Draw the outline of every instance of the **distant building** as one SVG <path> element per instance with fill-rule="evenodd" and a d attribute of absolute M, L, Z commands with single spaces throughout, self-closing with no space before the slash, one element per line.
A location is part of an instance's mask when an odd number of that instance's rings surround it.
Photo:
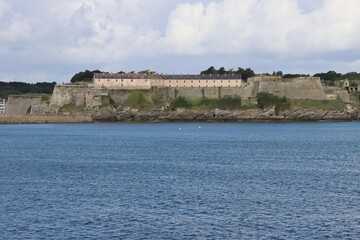
<path fill-rule="evenodd" d="M 243 85 L 240 74 L 227 74 L 221 75 L 217 74 L 211 75 L 192 75 L 188 74 L 180 75 L 158 74 L 150 70 L 146 70 L 138 73 L 122 74 L 100 73 L 95 73 L 94 75 L 93 84 L 95 88 L 104 88 L 135 89 L 149 89 L 152 87 L 162 87 L 185 88 L 197 88 L 220 87 L 241 88 Z"/>
<path fill-rule="evenodd" d="M 5 114 L 6 110 L 6 103 L 5 99 L 0 99 L 0 114 Z"/>

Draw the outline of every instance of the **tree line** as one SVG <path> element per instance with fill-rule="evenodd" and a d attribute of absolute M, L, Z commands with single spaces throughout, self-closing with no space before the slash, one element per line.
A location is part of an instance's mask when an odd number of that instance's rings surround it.
<path fill-rule="evenodd" d="M 32 83 L 14 82 L 1 82 L 0 80 L 0 98 L 6 98 L 10 95 L 25 94 L 33 93 L 35 94 L 39 93 L 52 94 L 54 87 L 56 84 L 56 82 L 48 83 L 50 82 L 41 82 L 33 84 Z"/>

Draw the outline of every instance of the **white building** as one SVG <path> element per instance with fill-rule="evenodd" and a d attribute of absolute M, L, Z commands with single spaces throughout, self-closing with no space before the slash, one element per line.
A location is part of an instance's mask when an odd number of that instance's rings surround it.
<path fill-rule="evenodd" d="M 0 99 L 0 114 L 5 114 L 6 110 L 6 103 L 5 99 Z"/>
<path fill-rule="evenodd" d="M 95 88 L 122 89 L 149 89 L 152 87 L 162 87 L 185 88 L 226 87 L 239 88 L 243 86 L 240 74 L 236 74 L 220 75 L 219 74 L 213 75 L 175 75 L 153 74 L 149 74 L 142 72 L 141 73 L 127 74 L 94 73 L 93 84 Z"/>

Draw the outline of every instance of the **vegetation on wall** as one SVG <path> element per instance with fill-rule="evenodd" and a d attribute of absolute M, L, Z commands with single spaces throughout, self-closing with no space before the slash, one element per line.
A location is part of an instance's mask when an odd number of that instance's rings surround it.
<path fill-rule="evenodd" d="M 129 97 L 126 99 L 125 104 L 126 106 L 133 107 L 144 107 L 149 104 L 148 103 L 144 94 L 141 90 L 132 90 L 130 93 Z"/>
<path fill-rule="evenodd" d="M 273 94 L 272 94 L 265 92 L 261 92 L 256 95 L 258 106 L 262 109 L 275 106 L 275 113 L 278 114 L 282 111 L 290 108 L 290 101 L 286 98 L 285 97 L 281 98 Z"/>
<path fill-rule="evenodd" d="M 55 82 L 51 83 L 45 82 L 41 82 L 33 84 L 29 83 L 17 82 L 0 82 L 0 98 L 7 98 L 9 95 L 26 94 L 32 93 L 37 94 L 43 94 L 41 93 L 48 94 L 52 94 L 54 87 L 56 84 Z"/>
<path fill-rule="evenodd" d="M 231 97 L 233 96 L 224 96 L 224 97 L 217 99 L 211 99 L 205 98 L 194 100 L 189 100 L 183 97 L 179 97 L 171 101 L 170 106 L 170 110 L 175 110 L 179 108 L 183 108 L 188 109 L 195 107 L 204 107 L 207 109 L 214 109 L 216 108 L 226 110 L 233 110 L 240 109 L 241 107 L 242 102 L 241 97 L 237 96 Z"/>

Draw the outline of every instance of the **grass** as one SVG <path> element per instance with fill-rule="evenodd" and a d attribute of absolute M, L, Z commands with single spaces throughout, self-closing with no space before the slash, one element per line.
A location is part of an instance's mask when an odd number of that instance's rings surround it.
<path fill-rule="evenodd" d="M 256 102 L 249 100 L 243 100 L 242 105 L 240 109 L 243 110 L 257 109 L 259 108 Z"/>
<path fill-rule="evenodd" d="M 291 107 L 299 107 L 305 109 L 312 109 L 331 110 L 341 110 L 346 108 L 345 104 L 339 100 L 290 100 Z"/>
<path fill-rule="evenodd" d="M 126 100 L 124 105 L 128 107 L 136 107 L 142 109 L 146 109 L 154 105 L 150 102 L 148 102 L 143 91 L 139 90 L 132 90 L 130 93 L 129 97 Z"/>

